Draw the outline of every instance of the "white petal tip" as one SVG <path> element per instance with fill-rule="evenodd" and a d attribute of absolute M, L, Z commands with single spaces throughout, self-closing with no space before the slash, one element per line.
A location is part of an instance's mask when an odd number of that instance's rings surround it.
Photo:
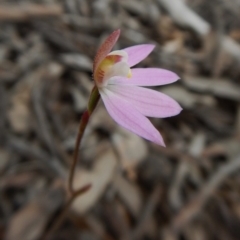
<path fill-rule="evenodd" d="M 164 142 L 162 141 L 160 142 L 156 142 L 154 143 L 160 146 L 165 148 L 166 146 Z"/>
<path fill-rule="evenodd" d="M 176 74 L 175 73 L 176 81 L 177 81 L 181 79 L 180 76 L 179 76 Z"/>

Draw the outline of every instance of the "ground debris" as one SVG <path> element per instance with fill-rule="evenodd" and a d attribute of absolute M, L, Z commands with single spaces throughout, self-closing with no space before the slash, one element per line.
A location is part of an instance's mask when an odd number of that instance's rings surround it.
<path fill-rule="evenodd" d="M 94 112 L 84 136 L 74 182 L 76 187 L 92 184 L 91 189 L 75 201 L 58 231 L 53 234 L 51 240 L 67 239 L 96 240 L 232 240 L 240 239 L 239 225 L 240 221 L 240 177 L 240 67 L 240 5 L 238 1 L 176 0 L 120 0 L 70 0 L 66 1 L 50 0 L 31 1 L 27 0 L 3 0 L 0 4 L 0 206 L 0 239 L 13 240 L 40 240 L 56 220 L 68 196 L 66 182 L 74 147 L 79 122 L 88 102 L 89 95 L 94 85 L 92 74 L 92 62 L 97 49 L 109 33 L 116 29 L 121 28 L 121 35 L 114 50 L 125 48 L 135 44 L 150 43 L 155 44 L 155 50 L 136 67 L 152 67 L 163 68 L 176 72 L 182 79 L 173 84 L 154 88 L 177 100 L 184 109 L 179 116 L 165 119 L 150 119 L 162 134 L 166 144 L 166 149 L 148 142 L 118 126 L 110 117 L 101 101 Z"/>

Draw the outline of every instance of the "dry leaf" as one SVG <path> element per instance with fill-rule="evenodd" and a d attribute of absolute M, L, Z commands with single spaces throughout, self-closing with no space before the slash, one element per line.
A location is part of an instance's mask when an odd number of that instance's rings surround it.
<path fill-rule="evenodd" d="M 124 177 L 119 174 L 117 174 L 114 179 L 113 184 L 116 190 L 120 197 L 126 205 L 133 216 L 138 217 L 141 212 L 142 206 L 142 197 L 140 192 L 137 186 L 133 183 L 131 183 L 124 178 Z"/>
<path fill-rule="evenodd" d="M 9 225 L 6 232 L 6 240 L 14 240 L 18 239 L 31 240 L 35 240 L 39 239 L 42 234 L 44 229 L 50 218 L 54 212 L 60 205 L 63 201 L 63 193 L 61 189 L 50 189 L 47 193 L 39 195 L 32 201 L 15 213 L 10 221 Z"/>
<path fill-rule="evenodd" d="M 82 214 L 86 212 L 95 205 L 101 196 L 104 192 L 107 186 L 111 181 L 114 175 L 116 164 L 117 166 L 117 160 L 115 155 L 111 149 L 110 149 L 97 159 L 95 165 L 91 171 L 84 170 L 80 170 L 76 171 L 75 175 L 74 184 L 74 189 L 78 189 L 88 184 L 92 185 L 91 189 L 81 196 L 75 200 L 71 208 L 78 213 Z"/>

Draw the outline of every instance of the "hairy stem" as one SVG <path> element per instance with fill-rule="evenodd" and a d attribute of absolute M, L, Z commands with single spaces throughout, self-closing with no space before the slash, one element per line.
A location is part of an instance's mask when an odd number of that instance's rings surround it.
<path fill-rule="evenodd" d="M 88 105 L 88 109 L 84 112 L 80 122 L 79 128 L 76 142 L 73 157 L 73 161 L 70 170 L 68 182 L 68 188 L 71 194 L 72 193 L 73 194 L 74 193 L 74 189 L 73 184 L 75 168 L 77 163 L 79 151 L 80 144 L 87 125 L 89 121 L 90 117 L 96 106 L 99 100 L 99 93 L 97 87 L 95 86 L 92 91 L 89 100 Z"/>
<path fill-rule="evenodd" d="M 43 239 L 48 240 L 51 236 L 61 225 L 61 224 L 65 218 L 70 207 L 72 203 L 77 197 L 81 195 L 87 191 L 91 188 L 91 184 L 86 185 L 80 189 L 74 190 L 73 184 L 75 169 L 77 164 L 78 158 L 79 150 L 83 136 L 91 115 L 94 110 L 95 109 L 100 97 L 98 90 L 96 86 L 94 86 L 89 99 L 88 106 L 87 110 L 83 113 L 79 126 L 78 133 L 75 146 L 73 155 L 73 159 L 69 174 L 68 183 L 68 189 L 70 193 L 70 197 L 62 211 L 57 218 L 57 219 L 54 223 L 50 228 Z"/>
<path fill-rule="evenodd" d="M 74 174 L 78 158 L 79 148 L 81 143 L 82 137 L 84 133 L 89 120 L 90 115 L 89 114 L 88 110 L 86 110 L 83 114 L 83 116 L 82 116 L 78 131 L 77 139 L 76 140 L 75 147 L 73 155 L 73 161 L 70 170 L 68 181 L 68 188 L 71 194 L 75 193 L 74 192 L 74 189 L 73 184 Z"/>

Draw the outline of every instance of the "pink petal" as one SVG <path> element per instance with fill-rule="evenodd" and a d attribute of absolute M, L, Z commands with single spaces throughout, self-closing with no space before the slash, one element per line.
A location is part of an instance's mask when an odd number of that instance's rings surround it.
<path fill-rule="evenodd" d="M 140 113 L 146 116 L 153 117 L 159 117 L 161 118 L 168 117 L 176 115 L 180 113 L 182 109 L 178 103 L 170 97 L 164 94 L 157 91 L 136 86 L 113 85 L 109 85 L 108 88 L 110 91 L 125 99 L 129 104 L 130 105 L 137 109 Z"/>
<path fill-rule="evenodd" d="M 118 39 L 120 35 L 120 28 L 109 35 L 108 37 L 103 43 L 98 50 L 95 57 L 93 65 L 93 72 L 95 71 L 98 66 L 101 62 L 107 55 L 112 49 Z"/>
<path fill-rule="evenodd" d="M 140 44 L 142 45 L 138 45 L 131 47 L 130 47 L 123 49 L 122 50 L 126 51 L 128 54 L 128 63 L 130 67 L 135 65 L 144 59 L 151 53 L 155 46 L 151 44 Z"/>
<path fill-rule="evenodd" d="M 156 68 L 135 68 L 130 70 L 132 70 L 132 76 L 129 80 L 129 78 L 118 77 L 110 79 L 109 83 L 123 85 L 129 85 L 148 86 L 156 86 L 168 84 L 172 83 L 178 80 L 179 76 L 175 74 L 175 73 L 168 70 Z"/>
<path fill-rule="evenodd" d="M 157 129 L 153 126 L 151 122 L 126 101 L 122 98 L 120 97 L 116 94 L 110 91 L 106 88 L 102 89 L 99 89 L 102 98 L 106 108 L 111 117 L 121 126 L 144 138 L 162 146 L 165 146 L 164 142 L 160 134 Z"/>

